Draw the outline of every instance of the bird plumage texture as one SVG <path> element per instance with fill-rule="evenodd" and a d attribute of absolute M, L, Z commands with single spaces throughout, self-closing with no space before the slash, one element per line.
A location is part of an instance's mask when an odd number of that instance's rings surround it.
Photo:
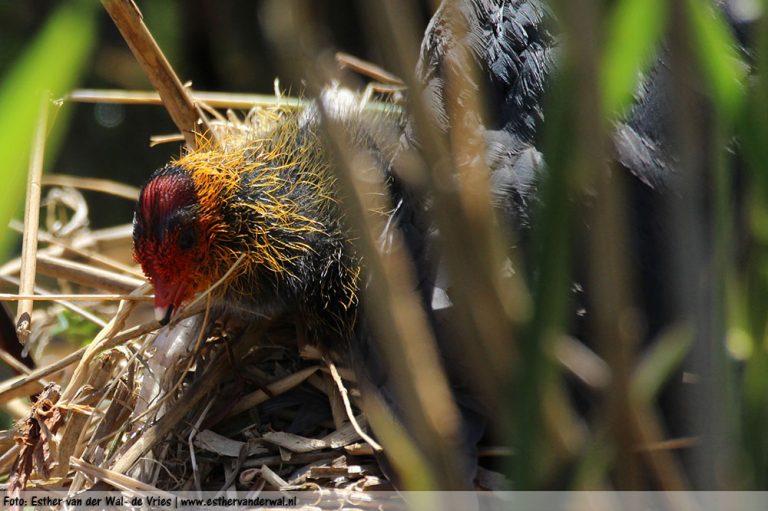
<path fill-rule="evenodd" d="M 192 297 L 224 279 L 212 292 L 217 302 L 263 315 L 289 313 L 302 318 L 315 341 L 325 341 L 322 336 L 343 337 L 351 330 L 356 312 L 361 264 L 350 243 L 326 145 L 320 135 L 317 110 L 311 106 L 301 110 L 283 108 L 254 110 L 247 119 L 236 126 L 220 126 L 215 137 L 201 140 L 201 146 L 155 172 L 142 189 L 134 225 L 135 256 L 156 289 L 156 304 L 163 317 Z M 370 145 L 377 153 L 389 151 L 383 138 L 375 136 L 376 126 L 398 126 L 399 113 L 358 113 L 356 98 L 343 97 L 335 103 L 356 146 Z"/>

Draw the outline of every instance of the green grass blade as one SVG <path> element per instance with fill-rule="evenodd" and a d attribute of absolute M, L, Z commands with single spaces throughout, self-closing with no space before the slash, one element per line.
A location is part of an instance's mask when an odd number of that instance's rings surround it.
<path fill-rule="evenodd" d="M 648 66 L 663 33 L 667 17 L 667 2 L 663 0 L 623 0 L 617 5 L 607 21 L 607 41 L 602 58 L 601 75 L 604 111 L 608 116 L 621 115 L 631 104 L 637 85 L 638 74 Z"/>
<path fill-rule="evenodd" d="M 12 216 L 18 213 L 26 184 L 26 170 L 38 112 L 41 92 L 48 91 L 57 97 L 75 86 L 82 70 L 95 36 L 95 7 L 92 2 L 77 2 L 66 4 L 54 11 L 38 35 L 0 82 L 0 182 L 4 183 L 4 200 L 0 201 L 0 254 L 6 254 L 12 239 L 10 232 L 6 227 Z"/>
<path fill-rule="evenodd" d="M 715 104 L 728 119 L 733 118 L 739 110 L 746 96 L 745 86 L 748 70 L 747 65 L 742 61 L 737 52 L 738 43 L 726 22 L 708 3 L 697 0 L 688 0 L 688 9 L 694 47 L 698 55 L 698 60 L 710 93 L 713 95 Z"/>

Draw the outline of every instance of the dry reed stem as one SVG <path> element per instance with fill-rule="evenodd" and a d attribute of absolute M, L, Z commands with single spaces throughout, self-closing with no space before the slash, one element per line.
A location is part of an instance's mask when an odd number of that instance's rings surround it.
<path fill-rule="evenodd" d="M 8 414 L 12 420 L 16 421 L 28 418 L 31 410 L 31 405 L 28 399 L 20 397 L 12 400 L 2 405 L 2 410 Z"/>
<path fill-rule="evenodd" d="M 37 259 L 37 233 L 39 226 L 40 203 L 41 197 L 41 178 L 43 170 L 44 157 L 48 120 L 48 101 L 47 93 L 44 93 L 41 99 L 39 113 L 31 155 L 28 175 L 24 219 L 24 229 L 21 260 L 19 294 L 30 294 L 34 293 Z M 27 299 L 18 302 L 16 321 L 17 319 L 17 334 L 21 343 L 25 345 L 31 332 L 31 315 L 33 307 L 33 303 Z M 27 323 L 24 327 L 19 323 L 24 317 Z"/>
<path fill-rule="evenodd" d="M 330 461 L 338 456 L 338 452 L 310 452 L 306 453 L 297 453 L 293 455 L 287 461 L 278 455 L 274 455 L 250 459 L 246 460 L 243 464 L 243 467 L 248 468 L 260 467 L 264 465 L 301 465 L 321 461 Z"/>
<path fill-rule="evenodd" d="M 366 433 L 359 424 L 353 412 L 348 392 L 333 362 L 327 361 L 326 363 L 330 371 L 331 376 L 339 391 L 349 420 L 357 434 L 377 452 L 383 452 L 382 446 Z"/>
<path fill-rule="evenodd" d="M 365 158 L 365 154 L 357 154 L 347 145 L 341 127 L 329 119 L 321 105 L 320 111 L 335 155 L 339 163 L 337 175 L 347 198 L 346 205 L 351 214 L 349 218 L 358 234 L 358 246 L 366 259 L 371 273 L 378 276 L 381 281 L 378 286 L 369 286 L 366 290 L 373 310 L 377 311 L 372 322 L 399 389 L 408 421 L 420 431 L 419 446 L 435 456 L 453 458 L 455 454 L 448 446 L 456 443 L 459 433 L 459 413 L 452 398 L 447 378 L 440 364 L 436 345 L 419 299 L 414 291 L 413 268 L 405 253 L 400 236 L 396 233 L 390 252 L 385 259 L 378 250 L 375 233 L 381 230 L 369 213 L 374 210 L 372 187 L 376 187 L 378 196 L 385 197 L 380 184 L 363 183 L 354 174 L 354 168 L 377 168 L 373 162 L 360 160 Z M 454 471 L 458 464 L 448 461 L 433 463 L 433 468 L 445 472 L 448 488 L 460 484 Z M 362 431 L 357 431 L 374 449 L 381 450 L 381 446 Z M 334 368 L 329 367 L 334 380 L 342 381 Z M 348 406 L 347 414 L 352 418 L 352 414 Z"/>
<path fill-rule="evenodd" d="M 346 409 L 341 395 L 336 386 L 332 376 L 328 374 L 321 377 L 320 375 L 313 375 L 309 382 L 317 387 L 327 395 L 335 427 L 338 430 L 344 427 L 348 422 Z"/>
<path fill-rule="evenodd" d="M 116 314 L 104 329 L 102 329 L 88 346 L 69 383 L 61 393 L 60 403 L 64 404 L 71 400 L 84 382 L 88 373 L 90 364 L 96 355 L 121 343 L 156 329 L 159 325 L 156 321 L 143 324 L 127 330 L 124 334 L 120 335 L 128 315 L 132 312 L 135 302 L 131 301 L 121 301 Z M 139 296 L 145 292 L 150 286 L 146 284 L 133 291 L 132 295 Z"/>
<path fill-rule="evenodd" d="M 387 210 L 392 206 L 375 201 L 388 196 L 381 182 L 363 182 L 355 176 L 355 169 L 375 169 L 379 167 L 363 152 L 350 147 L 343 127 L 327 115 L 322 101 L 318 101 L 317 106 L 327 138 L 329 150 L 335 161 L 336 175 L 348 214 L 350 226 L 357 236 L 356 243 L 370 273 L 377 276 L 379 283 L 365 287 L 365 291 L 372 313 L 372 325 L 388 361 L 399 396 L 402 400 L 405 420 L 414 426 L 418 446 L 409 441 L 410 450 L 421 449 L 427 453 L 432 464 L 419 466 L 427 470 L 418 477 L 420 481 L 442 478 L 446 489 L 463 486 L 457 469 L 456 452 L 451 448 L 458 440 L 460 419 L 437 354 L 434 339 L 415 289 L 413 270 L 397 231 L 391 249 L 385 258 L 378 251 L 377 233 L 381 232 L 380 218 L 371 218 L 371 211 Z M 313 96 L 320 94 L 315 84 L 326 82 L 329 74 L 321 55 L 315 50 L 323 46 L 311 26 L 299 28 L 296 24 L 298 14 L 273 1 L 268 12 L 271 34 L 276 46 L 284 50 L 283 59 L 295 63 L 295 67 L 306 71 Z M 298 30 L 305 33 L 303 43 L 289 36 Z M 402 441 L 408 442 L 407 437 L 401 436 Z"/>
<path fill-rule="evenodd" d="M 71 413 L 66 421 L 60 436 L 57 459 L 59 464 L 54 472 L 54 476 L 65 477 L 69 470 L 69 459 L 74 456 L 81 456 L 85 448 L 84 439 L 92 416 L 78 413 Z M 107 389 L 105 386 L 111 378 L 113 369 L 117 362 L 117 358 L 108 355 L 102 358 L 95 369 L 89 371 L 87 382 L 79 390 L 73 402 L 80 406 L 95 407 L 101 400 Z M 61 406 L 66 407 L 66 403 Z"/>
<path fill-rule="evenodd" d="M 0 360 L 9 366 L 20 374 L 27 375 L 31 372 L 31 369 L 12 355 L 5 350 L 0 348 Z M 0 300 L 2 300 L 1 296 Z"/>
<path fill-rule="evenodd" d="M 124 273 L 139 278 L 144 279 L 144 275 L 137 267 L 124 264 L 91 250 L 85 248 L 74 246 L 69 240 L 56 237 L 45 231 L 38 231 L 38 240 L 47 243 L 55 245 L 62 248 L 64 253 L 71 253 L 76 255 L 86 263 L 96 263 L 105 267 L 110 270 Z M 23 232 L 23 224 L 14 220 L 9 223 L 10 228 L 19 232 Z M 43 251 L 38 251 L 39 256 Z"/>
<path fill-rule="evenodd" d="M 611 371 L 605 361 L 577 339 L 569 336 L 560 336 L 549 348 L 552 356 L 567 370 L 592 390 L 605 390 L 611 382 Z"/>
<path fill-rule="evenodd" d="M 338 65 L 343 68 L 348 68 L 360 74 L 382 83 L 395 85 L 404 86 L 404 82 L 397 76 L 372 63 L 343 52 L 335 52 L 335 59 Z"/>
<path fill-rule="evenodd" d="M 20 450 L 20 446 L 14 443 L 7 451 L 0 456 L 0 474 L 7 474 L 16 460 L 18 456 Z"/>
<path fill-rule="evenodd" d="M 255 391 L 241 398 L 233 408 L 222 418 L 227 418 L 232 417 L 264 402 L 273 397 L 284 393 L 299 385 L 318 370 L 320 366 L 312 366 L 303 369 L 282 379 L 265 386 L 268 393 L 261 389 Z"/>
<path fill-rule="evenodd" d="M 199 432 L 199 428 L 216 400 L 215 397 L 209 401 L 200 414 L 196 422 L 192 426 L 188 438 L 188 444 L 190 461 L 192 468 L 195 488 L 199 494 L 202 490 L 201 482 L 198 468 L 193 441 L 195 437 Z"/>
<path fill-rule="evenodd" d="M 107 179 L 84 177 L 61 174 L 45 175 L 40 183 L 44 186 L 52 186 L 69 187 L 99 192 L 127 199 L 133 201 L 137 201 L 139 197 L 139 190 L 133 186 Z"/>
<path fill-rule="evenodd" d="M 69 301 L 65 300 L 53 300 L 58 304 L 103 328 L 107 323 L 99 317 L 82 308 L 75 305 Z M 39 296 L 49 296 L 52 294 L 47 290 L 37 285 L 35 288 L 36 295 L 31 295 L 33 298 Z M 17 280 L 9 277 L 0 276 L 0 280 L 6 281 L 10 283 L 17 283 Z M 7 300 L 12 301 L 15 295 L 8 295 Z"/>
<path fill-rule="evenodd" d="M 85 232 L 76 236 L 70 241 L 70 245 L 75 248 L 108 248 L 121 242 L 129 243 L 132 238 L 133 224 L 124 224 L 90 232 Z M 19 273 L 21 265 L 21 258 L 16 258 L 0 266 L 0 275 L 6 276 Z M 38 250 L 38 256 L 44 255 L 49 256 L 60 256 L 66 251 L 62 248 L 57 246 Z"/>
<path fill-rule="evenodd" d="M 44 388 L 40 382 L 43 378 L 59 371 L 80 360 L 88 347 L 84 347 L 49 365 L 31 372 L 27 375 L 24 375 L 4 381 L 0 386 L 0 403 L 4 403 L 14 398 L 22 396 L 26 397 L 33 394 L 38 393 Z"/>
<path fill-rule="evenodd" d="M 144 284 L 144 280 L 121 274 L 108 270 L 52 256 L 41 256 L 37 257 L 38 272 L 47 276 L 66 280 L 114 294 L 128 294 Z M 33 294 L 31 290 L 23 294 Z"/>
<path fill-rule="evenodd" d="M 693 436 L 691 437 L 684 437 L 665 440 L 650 444 L 641 445 L 636 448 L 636 452 L 663 450 L 670 450 L 689 449 L 699 444 L 702 438 Z"/>
<path fill-rule="evenodd" d="M 247 110 L 259 106 L 268 107 L 272 106 L 291 107 L 297 108 L 306 105 L 306 101 L 299 98 L 284 96 L 279 97 L 268 95 L 189 91 L 196 102 L 201 102 L 215 108 L 227 108 Z M 68 101 L 88 103 L 103 103 L 137 105 L 162 105 L 159 94 L 153 91 L 141 91 L 80 89 L 68 94 L 64 99 Z"/>
<path fill-rule="evenodd" d="M 162 144 L 179 142 L 183 142 L 184 140 L 183 136 L 179 134 L 172 134 L 168 135 L 154 135 L 150 137 L 150 141 L 149 146 L 152 148 Z"/>
<path fill-rule="evenodd" d="M 241 93 L 209 92 L 188 90 L 188 92 L 196 103 L 205 104 L 207 108 L 246 110 L 260 107 L 302 108 L 310 104 L 311 100 L 279 94 L 272 95 Z M 63 101 L 68 101 L 84 103 L 98 103 L 136 105 L 154 105 L 159 106 L 163 104 L 159 95 L 153 91 L 116 90 L 112 89 L 78 89 L 63 97 Z M 365 109 L 393 111 L 394 105 L 390 102 L 370 101 L 365 104 Z M 375 84 L 373 88 L 377 91 L 390 93 L 402 90 L 402 86 L 392 85 Z M 166 135 L 178 140 L 179 134 Z"/>
<path fill-rule="evenodd" d="M 494 222 L 487 190 L 488 171 L 482 151 L 483 141 L 468 128 L 478 125 L 472 115 L 480 112 L 471 76 L 466 76 L 451 66 L 446 66 L 445 87 L 446 110 L 452 115 L 451 141 L 434 126 L 431 108 L 420 94 L 410 95 L 411 117 L 418 134 L 426 167 L 413 169 L 424 180 L 428 194 L 433 198 L 432 217 L 439 229 L 443 255 L 452 280 L 456 324 L 459 331 L 456 336 L 471 368 L 472 383 L 486 399 L 486 405 L 496 407 L 507 402 L 499 382 L 510 376 L 510 363 L 519 359 L 513 325 L 526 320 L 528 298 L 519 274 L 503 285 L 497 275 L 505 259 L 503 232 Z M 416 69 L 420 37 L 413 24 L 414 19 L 413 6 L 402 0 L 375 3 L 369 13 L 371 22 L 380 37 L 385 38 L 391 59 L 411 90 L 420 90 L 421 86 L 412 72 Z M 451 25 L 459 40 L 467 27 Z M 454 16 L 450 21 L 460 25 L 462 16 Z M 469 91 L 466 98 L 461 97 L 461 90 Z M 466 50 L 456 44 L 456 52 Z M 446 7 L 458 8 L 449 2 Z"/>
<path fill-rule="evenodd" d="M 152 301 L 155 297 L 151 295 L 145 296 L 139 296 L 116 294 L 47 294 L 21 295 L 0 293 L 0 300 L 5 301 L 19 301 L 23 300 L 38 301 L 60 301 L 64 300 L 73 301 Z"/>
<path fill-rule="evenodd" d="M 235 440 L 226 436 L 216 433 L 209 429 L 206 429 L 195 435 L 194 440 L 195 446 L 205 451 L 227 457 L 238 457 L 242 449 L 245 448 L 248 455 L 264 454 L 269 452 L 261 440 L 250 440 L 246 442 Z"/>
<path fill-rule="evenodd" d="M 344 381 L 347 381 L 356 384 L 357 382 L 357 378 L 353 369 L 346 367 L 337 367 L 337 370 Z M 330 370 L 326 367 L 321 367 L 321 371 L 326 374 L 330 375 Z M 323 360 L 323 356 L 320 356 L 316 358 L 309 358 L 309 360 Z"/>
<path fill-rule="evenodd" d="M 691 486 L 679 461 L 669 450 L 658 449 L 640 450 L 642 458 L 646 465 L 650 474 L 660 489 L 667 492 L 682 492 L 688 490 Z M 633 429 L 632 436 L 638 446 L 657 445 L 663 442 L 664 434 L 661 422 L 650 406 L 635 402 L 629 408 Z"/>
<path fill-rule="evenodd" d="M 322 438 L 321 441 L 325 443 L 329 449 L 337 449 L 348 445 L 357 441 L 360 437 L 353 423 L 347 422 L 344 426 L 331 433 Z M 356 417 L 356 421 L 360 426 L 368 424 L 365 416 L 362 414 Z M 374 450 L 370 452 L 373 454 Z"/>
<path fill-rule="evenodd" d="M 177 127 L 184 136 L 189 149 L 197 148 L 197 143 L 194 133 L 197 127 L 198 118 L 195 106 L 187 90 L 181 82 L 144 23 L 140 12 L 134 2 L 130 0 L 102 0 L 102 4 L 109 14 L 152 84 L 157 90 L 166 109 Z"/>
<path fill-rule="evenodd" d="M 163 491 L 155 487 L 115 471 L 95 466 L 80 459 L 72 457 L 70 463 L 75 469 L 92 478 L 100 480 L 120 490 L 140 495 L 144 495 L 148 494 L 162 496 L 166 498 L 174 499 L 174 495 Z"/>
<path fill-rule="evenodd" d="M 263 479 L 269 484 L 278 489 L 282 490 L 291 488 L 291 485 L 272 470 L 266 465 L 263 465 L 260 470 L 260 474 Z"/>
<path fill-rule="evenodd" d="M 197 405 L 199 401 L 211 393 L 224 379 L 232 374 L 232 369 L 229 364 L 224 362 L 220 356 L 212 361 L 204 375 L 192 384 L 187 392 L 168 409 L 167 413 L 154 424 L 145 430 L 136 440 L 119 458 L 113 466 L 115 472 L 124 473 L 131 469 L 135 462 L 144 455 L 158 442 L 166 438 L 169 433 L 181 422 L 185 415 Z M 234 360 L 243 360 L 251 348 L 251 345 L 245 342 L 240 342 L 234 348 Z"/>

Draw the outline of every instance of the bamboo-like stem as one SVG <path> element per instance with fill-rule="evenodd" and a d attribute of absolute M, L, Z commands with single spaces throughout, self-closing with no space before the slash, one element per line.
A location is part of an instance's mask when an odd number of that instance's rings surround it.
<path fill-rule="evenodd" d="M 242 397 L 238 402 L 222 419 L 230 418 L 258 405 L 266 401 L 272 397 L 282 394 L 294 388 L 305 381 L 310 376 L 319 370 L 319 366 L 310 366 L 266 386 L 267 391 L 260 389 Z"/>
<path fill-rule="evenodd" d="M 66 186 L 81 189 L 95 191 L 120 197 L 128 200 L 137 201 L 139 196 L 139 192 L 138 188 L 111 180 L 105 179 L 57 174 L 44 176 L 42 179 L 42 185 L 47 186 Z"/>
<path fill-rule="evenodd" d="M 139 278 L 144 279 L 144 274 L 136 267 L 127 265 L 108 257 L 94 251 L 75 246 L 68 240 L 54 236 L 47 232 L 43 231 L 38 231 L 38 240 L 64 249 L 66 253 L 71 253 L 76 255 L 83 262 L 89 264 L 95 263 L 103 266 L 109 270 L 127 274 Z M 12 219 L 8 227 L 21 233 L 24 233 L 23 224 Z M 42 251 L 38 251 L 38 256 L 42 255 Z M 42 182 L 45 184 L 45 177 Z"/>
<path fill-rule="evenodd" d="M 294 96 L 218 92 L 202 91 L 188 91 L 195 102 L 204 103 L 209 107 L 224 109 L 228 108 L 246 110 L 256 107 L 300 108 L 306 106 L 312 101 Z M 159 105 L 163 104 L 159 95 L 153 91 L 143 91 L 111 89 L 78 89 L 63 97 L 61 101 L 67 101 L 83 103 L 96 103 L 135 105 Z M 366 110 L 391 112 L 397 107 L 391 103 L 379 101 L 368 101 L 365 106 Z M 379 90 L 387 87 L 378 87 Z"/>
<path fill-rule="evenodd" d="M 120 301 L 124 300 L 137 301 L 153 301 L 155 296 L 137 296 L 117 294 L 52 294 L 48 295 L 28 294 L 23 295 L 0 293 L 0 300 L 5 301 L 56 301 L 60 300 L 75 301 Z"/>
<path fill-rule="evenodd" d="M 144 280 L 103 269 L 52 256 L 46 257 L 37 257 L 37 262 L 40 273 L 55 278 L 59 278 L 101 290 L 111 294 L 128 294 L 138 287 L 144 284 Z M 33 294 L 31 291 L 23 294 Z"/>
<path fill-rule="evenodd" d="M 152 84 L 157 90 L 162 101 L 170 116 L 185 138 L 187 146 L 193 150 L 196 146 L 195 133 L 198 120 L 198 115 L 191 97 L 176 74 L 144 23 L 142 15 L 138 8 L 132 0 L 102 0 L 102 4 L 109 14 Z"/>
<path fill-rule="evenodd" d="M 106 322 L 97 316 L 82 308 L 75 305 L 70 301 L 58 299 L 54 301 L 63 307 L 71 311 L 96 324 L 102 328 L 106 326 Z M 29 295 L 32 296 L 50 296 L 52 293 L 46 289 L 36 285 L 35 290 L 36 295 Z M 18 285 L 18 279 L 13 278 L 0 275 L 0 281 L 3 281 Z M 11 298 L 9 301 L 16 301 Z M 12 297 L 17 295 L 8 295 Z"/>
<path fill-rule="evenodd" d="M 37 259 L 37 234 L 39 223 L 39 213 L 41 194 L 41 178 L 43 169 L 45 142 L 48 120 L 48 100 L 47 92 L 42 95 L 34 142 L 32 148 L 26 195 L 23 242 L 22 249 L 19 294 L 29 294 L 34 293 Z M 30 316 L 33 308 L 32 300 L 22 300 L 18 302 L 17 315 L 17 334 L 21 343 L 25 344 L 29 337 L 31 326 Z M 26 321 L 21 320 L 26 317 Z"/>
<path fill-rule="evenodd" d="M 85 352 L 87 347 L 83 347 L 50 365 L 37 369 L 26 375 L 22 375 L 16 378 L 0 383 L 0 404 L 7 402 L 14 398 L 21 396 L 27 396 L 41 391 L 43 387 L 40 381 L 44 378 L 65 368 L 79 360 Z"/>
<path fill-rule="evenodd" d="M 217 108 L 247 109 L 257 106 L 291 106 L 296 107 L 303 106 L 306 102 L 298 98 L 285 96 L 278 97 L 271 95 L 228 93 L 195 91 L 191 91 L 192 97 L 197 101 L 203 102 L 212 107 Z M 65 96 L 63 100 L 82 103 L 99 103 L 137 105 L 161 105 L 162 101 L 159 95 L 153 91 L 116 90 L 98 89 L 78 89 Z"/>

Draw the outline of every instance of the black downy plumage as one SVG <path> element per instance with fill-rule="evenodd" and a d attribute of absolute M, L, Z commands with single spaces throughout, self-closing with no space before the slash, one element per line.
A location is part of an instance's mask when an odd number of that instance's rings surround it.
<path fill-rule="evenodd" d="M 434 125 L 445 133 L 451 131 L 444 88 L 446 68 L 462 73 L 466 65 L 457 49 L 461 46 L 468 49 L 479 72 L 479 80 L 461 94 L 477 94 L 484 99 L 487 115 L 484 121 L 487 165 L 491 174 L 492 195 L 502 216 L 517 232 L 528 230 L 538 185 L 546 171 L 546 157 L 536 146 L 537 136 L 544 120 L 543 102 L 550 78 L 558 64 L 560 43 L 555 18 L 545 2 L 538 0 L 445 0 L 431 20 L 424 35 L 416 76 L 423 88 L 420 93 L 432 116 Z M 681 194 L 675 168 L 676 155 L 673 148 L 669 88 L 671 77 L 666 50 L 662 47 L 649 71 L 640 78 L 633 105 L 625 119 L 615 124 L 612 141 L 616 162 L 630 175 L 631 222 L 635 231 L 630 242 L 637 253 L 639 277 L 648 281 L 641 291 L 643 308 L 650 317 L 649 335 L 657 332 L 672 313 L 662 305 L 660 295 L 668 291 L 661 284 L 665 270 L 657 262 L 669 234 L 663 224 L 662 197 Z M 395 225 L 401 227 L 419 273 L 420 290 L 439 344 L 450 330 L 450 281 L 435 276 L 442 272 L 433 242 L 439 235 L 429 219 L 428 202 L 409 192 L 395 177 L 392 188 Z M 464 446 L 468 487 L 476 467 L 477 443 L 486 429 L 488 415 L 468 385 L 454 377 L 454 395 L 464 417 Z M 363 318 L 357 329 L 358 340 L 353 347 L 366 370 L 366 376 L 380 390 L 397 414 L 398 408 L 385 368 L 381 367 L 379 352 Z M 463 360 L 443 348 L 443 361 L 449 375 L 462 374 Z M 410 148 L 419 146 L 419 133 L 409 124 L 403 145 Z M 718 5 L 735 28 L 738 23 L 726 5 Z M 458 13 L 466 24 L 454 24 L 449 16 Z M 467 30 L 460 35 L 453 29 L 461 25 Z"/>

